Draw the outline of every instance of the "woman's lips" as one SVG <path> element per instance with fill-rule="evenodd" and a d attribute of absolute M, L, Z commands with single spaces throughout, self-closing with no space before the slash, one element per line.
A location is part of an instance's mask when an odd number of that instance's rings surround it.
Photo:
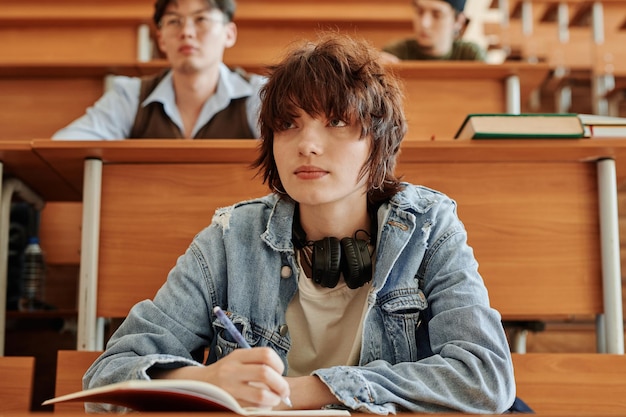
<path fill-rule="evenodd" d="M 298 178 L 303 179 L 317 179 L 323 177 L 329 172 L 317 167 L 311 167 L 307 166 L 305 167 L 300 167 L 295 170 L 295 174 Z"/>

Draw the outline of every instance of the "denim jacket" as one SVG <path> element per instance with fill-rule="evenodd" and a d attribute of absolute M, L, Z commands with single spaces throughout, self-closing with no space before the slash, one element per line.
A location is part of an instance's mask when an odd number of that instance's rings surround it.
<path fill-rule="evenodd" d="M 509 348 L 498 312 L 490 307 L 488 296 L 464 228 L 456 213 L 456 204 L 443 194 L 423 187 L 405 184 L 405 188 L 378 210 L 378 233 L 373 280 L 363 325 L 359 366 L 338 366 L 314 371 L 337 398 L 337 404 L 361 412 L 386 414 L 404 411 L 431 412 L 501 413 L 507 410 L 515 400 L 515 384 Z M 231 317 L 251 346 L 270 346 L 285 362 L 291 343 L 285 317 L 287 306 L 297 290 L 298 267 L 291 238 L 294 202 L 276 195 L 270 195 L 217 210 L 210 226 L 200 232 L 170 272 L 166 282 L 153 299 L 138 303 L 109 341 L 106 350 L 87 372 L 83 381 L 85 389 L 130 379 L 147 379 L 150 367 L 172 368 L 188 365 L 200 366 L 205 350 L 209 346 L 208 364 L 218 360 L 237 347 L 211 311 L 216 304 L 232 313 Z M 88 411 L 112 410 L 112 406 L 89 404 Z"/>

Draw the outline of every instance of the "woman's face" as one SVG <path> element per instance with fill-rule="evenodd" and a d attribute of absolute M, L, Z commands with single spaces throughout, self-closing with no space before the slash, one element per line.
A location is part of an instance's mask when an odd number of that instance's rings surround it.
<path fill-rule="evenodd" d="M 320 116 L 313 117 L 299 109 L 295 119 L 284 126 L 284 130 L 274 132 L 273 152 L 280 179 L 287 193 L 296 201 L 303 205 L 345 205 L 361 204 L 366 197 L 367 185 L 367 174 L 359 179 L 359 174 L 370 153 L 370 141 L 366 138 L 361 138 L 361 126 L 352 122 Z"/>

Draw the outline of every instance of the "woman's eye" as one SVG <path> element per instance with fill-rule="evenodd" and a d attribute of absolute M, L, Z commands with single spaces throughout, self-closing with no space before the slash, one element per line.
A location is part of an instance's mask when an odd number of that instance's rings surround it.
<path fill-rule="evenodd" d="M 329 125 L 332 127 L 343 127 L 348 125 L 343 121 L 339 119 L 332 119 L 329 121 Z"/>
<path fill-rule="evenodd" d="M 292 129 L 294 126 L 293 122 L 283 121 L 278 123 L 279 129 L 282 131 L 290 129 Z"/>

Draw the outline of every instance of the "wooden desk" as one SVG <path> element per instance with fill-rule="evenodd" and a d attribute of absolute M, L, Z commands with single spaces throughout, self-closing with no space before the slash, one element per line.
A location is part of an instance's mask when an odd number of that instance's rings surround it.
<path fill-rule="evenodd" d="M 44 201 L 80 201 L 80 193 L 70 185 L 33 152 L 29 143 L 21 141 L 0 141 L 0 203 L 0 356 L 4 355 L 4 349 L 6 314 L 7 274 L 8 260 L 10 213 L 10 204 L 14 193 L 20 195 L 24 200 L 32 203 L 39 209 L 43 207 Z"/>
<path fill-rule="evenodd" d="M 405 109 L 409 130 L 406 140 L 447 140 L 453 137 L 467 115 L 471 113 L 510 113 L 517 114 L 526 108 L 532 92 L 537 89 L 549 74 L 549 67 L 545 64 L 511 63 L 493 65 L 476 62 L 441 62 L 411 61 L 389 66 L 398 75 L 405 85 Z"/>
<path fill-rule="evenodd" d="M 520 113 L 527 109 L 531 94 L 549 75 L 549 66 L 545 64 L 511 63 L 496 65 L 473 62 L 426 62 L 412 61 L 389 66 L 402 78 L 405 89 L 405 109 L 409 126 L 409 140 L 429 140 L 434 136 L 439 140 L 452 138 L 468 113 Z M 0 134 L 0 138 L 6 138 L 30 140 L 34 137 L 45 138 L 83 114 L 104 92 L 104 77 L 108 74 L 118 74 L 132 76 L 151 74 L 167 67 L 167 63 L 161 60 L 142 63 L 135 60 L 127 62 L 62 62 L 55 64 L 38 64 L 30 62 L 0 64 L 0 89 L 3 93 L 0 99 L 0 124 L 4 121 L 5 128 Z M 229 61 L 232 66 L 240 66 L 251 72 L 264 73 L 266 68 L 260 64 L 246 64 L 236 61 Z"/>
<path fill-rule="evenodd" d="M 143 0 L 99 2 L 78 2 L 70 0 L 61 0 L 52 5 L 42 0 L 27 0 L 23 1 L 7 0 L 0 18 L 0 52 L 5 62 L 17 62 L 29 59 L 47 63 L 78 58 L 88 62 L 108 61 L 115 62 L 122 60 L 137 59 L 146 61 L 159 55 L 150 39 L 154 37 L 153 2 Z M 379 47 L 394 39 L 410 36 L 413 32 L 410 3 L 396 1 L 383 3 L 368 1 L 359 3 L 358 7 L 351 1 L 332 2 L 328 1 L 312 2 L 306 1 L 257 1 L 251 0 L 239 3 L 234 20 L 238 27 L 238 40 L 236 46 L 226 51 L 226 60 L 232 59 L 245 63 L 272 62 L 290 42 L 303 38 L 313 38 L 320 29 L 339 30 L 359 35 L 369 40 Z"/>
<path fill-rule="evenodd" d="M 623 353 L 623 334 L 615 172 L 614 160 L 602 158 L 626 157 L 626 144 L 616 141 L 566 140 L 540 141 L 507 141 L 407 141 L 402 147 L 398 171 L 409 181 L 433 187 L 447 193 L 459 202 L 459 213 L 466 226 L 494 305 L 506 319 L 605 314 L 607 337 L 601 340 L 609 352 Z M 256 141 L 181 141 L 80 142 L 34 141 L 32 146 L 75 187 L 84 187 L 84 203 L 79 316 L 79 349 L 102 349 L 95 327 L 96 317 L 123 317 L 136 301 L 153 295 L 180 254 L 185 250 L 195 233 L 209 224 L 214 208 L 268 193 L 247 167 L 254 157 Z"/>
<path fill-rule="evenodd" d="M 65 179 L 61 177 L 42 160 L 39 156 L 32 152 L 31 143 L 18 140 L 14 141 L 0 140 L 0 168 L 5 177 L 13 177 L 18 178 L 26 184 L 35 192 L 47 201 L 80 201 L 81 196 L 80 189 L 73 188 Z"/>

